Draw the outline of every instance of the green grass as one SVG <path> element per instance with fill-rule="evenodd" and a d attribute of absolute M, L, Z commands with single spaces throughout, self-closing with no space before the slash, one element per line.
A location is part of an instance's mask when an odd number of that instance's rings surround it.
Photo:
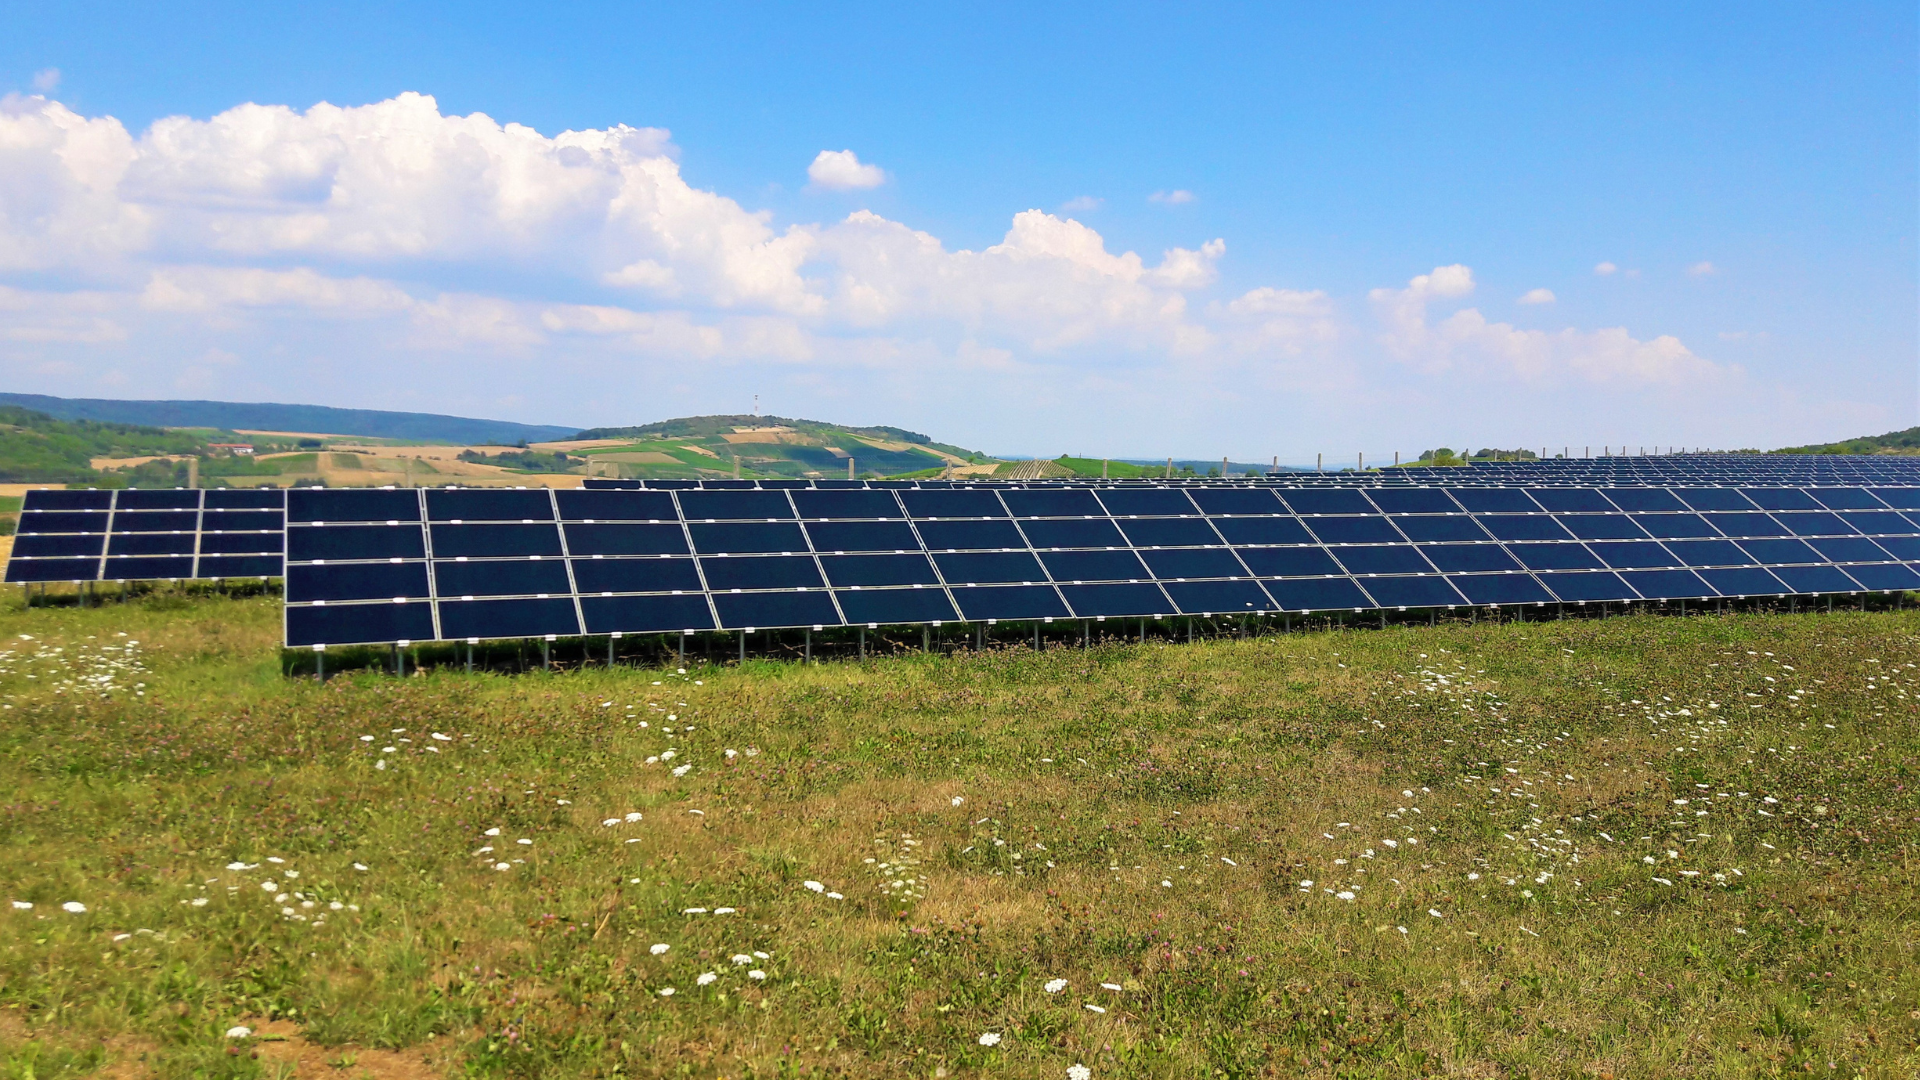
<path fill-rule="evenodd" d="M 426 1076 L 1061 1076 L 1077 1062 L 1099 1077 L 1913 1076 L 1918 1068 L 1916 614 L 1905 612 L 1635 618 L 1285 635 L 1204 643 L 896 656 L 860 663 L 486 675 L 282 679 L 277 601 L 164 590 L 125 605 L 24 611 L 9 592 L 0 623 L 0 1054 L 10 1075 L 287 1076 L 290 1046 L 352 1078 L 377 1054 Z M 286 1043 L 224 1038 L 230 1025 L 270 1023 Z"/>
<path fill-rule="evenodd" d="M 1145 477 L 1163 477 L 1166 472 L 1165 467 L 1150 467 L 1115 461 L 1104 462 L 1100 459 L 1063 456 L 1052 460 L 1082 477 L 1102 477 L 1104 464 L 1107 477 L 1113 479 L 1137 479 Z"/>

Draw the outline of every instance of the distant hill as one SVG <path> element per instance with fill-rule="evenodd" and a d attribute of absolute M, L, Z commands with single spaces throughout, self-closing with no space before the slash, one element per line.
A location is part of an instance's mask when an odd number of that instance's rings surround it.
<path fill-rule="evenodd" d="M 0 404 L 15 405 L 65 420 L 83 420 L 161 427 L 308 432 L 467 445 L 506 445 L 562 439 L 572 435 L 576 428 L 430 414 L 271 403 L 241 403 L 197 400 L 141 400 L 73 399 L 31 394 L 0 393 Z"/>
<path fill-rule="evenodd" d="M 595 463 L 597 474 L 647 478 L 722 477 L 737 473 L 744 478 L 779 477 L 846 477 L 849 458 L 858 476 L 892 476 L 941 470 L 954 464 L 991 463 L 998 459 L 954 445 L 935 442 L 927 435 L 889 426 L 849 426 L 805 419 L 746 415 L 713 415 L 678 418 L 637 426 L 587 429 L 575 435 L 576 440 L 620 440 L 622 444 L 575 449 Z"/>
<path fill-rule="evenodd" d="M 1866 454 L 1911 455 L 1920 454 L 1920 426 L 1875 436 L 1866 436 L 1840 442 L 1779 449 L 1770 452 L 1777 454 Z"/>
<path fill-rule="evenodd" d="M 129 458 L 191 454 L 202 450 L 203 440 L 196 436 L 154 427 L 83 420 L 69 421 L 15 406 L 0 405 L 0 483 L 60 483 L 90 481 L 100 477 L 89 465 L 94 457 Z"/>

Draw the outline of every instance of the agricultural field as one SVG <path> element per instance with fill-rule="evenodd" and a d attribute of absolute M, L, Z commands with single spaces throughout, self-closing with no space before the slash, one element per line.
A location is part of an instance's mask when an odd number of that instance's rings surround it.
<path fill-rule="evenodd" d="M 637 668 L 283 678 L 277 598 L 165 589 L 95 609 L 0 607 L 0 1059 L 13 1077 L 1037 1077 L 1911 1077 L 1920 1069 L 1918 615 L 1903 612 L 1624 618 L 1283 634 L 1238 640 L 892 655 L 859 662 Z"/>

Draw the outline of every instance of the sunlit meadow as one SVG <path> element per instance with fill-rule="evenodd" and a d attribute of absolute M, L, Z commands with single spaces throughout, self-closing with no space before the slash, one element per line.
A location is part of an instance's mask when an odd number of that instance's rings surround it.
<path fill-rule="evenodd" d="M 1669 617 L 1285 634 L 1248 639 L 790 663 L 465 674 L 282 676 L 277 600 L 165 592 L 100 608 L 0 609 L 0 1063 L 15 1080 L 105 1076 L 1008 1077 L 1912 1077 L 1920 1067 L 1919 895 L 1919 614 L 1902 612 Z"/>

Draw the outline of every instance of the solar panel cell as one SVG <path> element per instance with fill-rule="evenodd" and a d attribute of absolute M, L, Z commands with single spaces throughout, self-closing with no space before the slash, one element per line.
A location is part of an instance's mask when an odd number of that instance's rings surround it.
<path fill-rule="evenodd" d="M 561 516 L 568 521 L 653 521 L 678 522 L 679 516 L 671 495 L 662 491 L 570 490 L 554 492 Z"/>
<path fill-rule="evenodd" d="M 16 558 L 9 559 L 6 569 L 6 581 L 12 583 L 93 580 L 98 578 L 100 563 L 98 558 Z"/>
<path fill-rule="evenodd" d="M 917 529 L 929 550 L 988 550 L 1012 548 L 1026 549 L 1027 542 L 1010 520 L 946 521 L 917 521 Z"/>
<path fill-rule="evenodd" d="M 437 561 L 434 565 L 434 577 L 437 594 L 442 597 L 495 596 L 571 595 L 574 589 L 563 560 L 526 561 L 514 560 L 492 560 L 475 562 Z"/>
<path fill-rule="evenodd" d="M 1763 513 L 1708 513 L 1703 516 L 1724 535 L 1735 539 L 1786 536 L 1791 534 L 1772 517 Z"/>
<path fill-rule="evenodd" d="M 199 516 L 197 512 L 159 511 L 121 512 L 115 514 L 112 526 L 116 533 L 162 532 L 183 531 L 191 533 L 199 527 Z"/>
<path fill-rule="evenodd" d="M 1547 510 L 1558 513 L 1597 512 L 1603 513 L 1615 511 L 1615 506 L 1597 490 L 1578 488 L 1528 488 L 1527 493 L 1534 501 Z"/>
<path fill-rule="evenodd" d="M 1746 568 L 1699 569 L 1695 572 L 1710 584 L 1721 596 L 1769 595 L 1791 591 L 1779 580 L 1766 570 L 1755 567 Z"/>
<path fill-rule="evenodd" d="M 413 490 L 295 488 L 287 491 L 287 521 L 292 522 L 357 522 L 420 521 L 419 495 Z"/>
<path fill-rule="evenodd" d="M 573 555 L 639 556 L 650 555 L 689 555 L 685 531 L 680 524 L 596 523 L 566 522 L 563 526 L 568 552 Z"/>
<path fill-rule="evenodd" d="M 1391 514 L 1446 514 L 1457 513 L 1462 509 L 1441 490 L 1428 488 L 1381 488 L 1367 492 L 1373 503 L 1381 510 Z"/>
<path fill-rule="evenodd" d="M 1415 548 L 1409 545 L 1385 545 L 1379 546 L 1345 547 L 1333 549 L 1332 553 L 1349 573 L 1356 575 L 1433 573 L 1433 568 Z"/>
<path fill-rule="evenodd" d="M 581 594 L 645 592 L 701 592 L 701 583 L 693 560 L 684 558 L 576 558 L 571 563 L 575 584 Z"/>
<path fill-rule="evenodd" d="M 1823 561 L 1818 554 L 1804 542 L 1799 540 L 1742 540 L 1739 545 L 1763 565 L 1790 564 L 1809 564 Z"/>
<path fill-rule="evenodd" d="M 1634 514 L 1633 521 L 1648 534 L 1659 539 L 1712 538 L 1721 535 L 1702 516 L 1691 513 Z"/>
<path fill-rule="evenodd" d="M 108 545 L 108 555 L 130 555 L 194 554 L 196 546 L 196 537 L 191 531 L 184 533 L 145 533 L 113 534 Z"/>
<path fill-rule="evenodd" d="M 1313 577 L 1343 575 L 1344 571 L 1322 547 L 1280 547 L 1276 548 L 1241 548 L 1236 551 L 1253 572 L 1260 577 Z M 1343 604 L 1333 604 L 1328 607 L 1351 606 Z"/>
<path fill-rule="evenodd" d="M 1477 518 L 1477 522 L 1496 538 L 1505 541 L 1535 541 L 1571 539 L 1571 535 L 1554 518 L 1542 515 L 1489 515 Z"/>
<path fill-rule="evenodd" d="M 1272 490 L 1237 488 L 1199 488 L 1191 491 L 1190 498 L 1205 513 L 1211 515 L 1269 515 L 1287 512 Z"/>
<path fill-rule="evenodd" d="M 1625 515 L 1617 514 L 1582 514 L 1557 516 L 1556 520 L 1578 539 L 1594 540 L 1643 539 L 1647 534 L 1636 525 L 1633 520 Z"/>
<path fill-rule="evenodd" d="M 1078 489 L 1052 488 L 1036 488 L 1023 490 L 1007 490 L 1000 493 L 1005 505 L 1016 517 L 1068 517 L 1105 516 L 1106 512 L 1090 490 Z"/>
<path fill-rule="evenodd" d="M 1691 570 L 1632 570 L 1623 572 L 1619 575 L 1643 597 L 1649 599 L 1688 599 L 1712 597 L 1717 595 L 1716 591 Z"/>
<path fill-rule="evenodd" d="M 1069 611 L 1051 586 L 990 586 L 956 587 L 952 594 L 965 618 L 970 621 L 1003 620 L 1032 620 L 1069 617 Z"/>
<path fill-rule="evenodd" d="M 1839 517 L 1858 532 L 1869 535 L 1890 534 L 1912 534 L 1915 530 L 1914 525 L 1901 515 L 1890 511 L 1858 511 L 1840 513 Z"/>
<path fill-rule="evenodd" d="M 1601 492 L 1611 502 L 1623 510 L 1647 512 L 1675 512 L 1689 509 L 1669 491 L 1661 488 L 1605 488 Z"/>
<path fill-rule="evenodd" d="M 1501 546 L 1493 544 L 1438 544 L 1421 546 L 1420 550 L 1437 569 L 1449 573 L 1518 571 L 1522 568 Z M 1480 602 L 1497 603 L 1505 601 L 1475 601 Z"/>
<path fill-rule="evenodd" d="M 1730 540 L 1674 540 L 1666 542 L 1665 546 L 1679 558 L 1683 565 L 1694 567 L 1751 565 L 1755 561 Z"/>
<path fill-rule="evenodd" d="M 1111 551 L 1045 551 L 1038 554 L 1056 581 L 1139 581 L 1151 579 L 1152 575 L 1131 550 Z"/>
<path fill-rule="evenodd" d="M 459 525 L 436 523 L 429 526 L 435 557 L 505 558 L 535 556 L 556 557 L 562 555 L 561 536 L 553 524 L 495 524 Z"/>
<path fill-rule="evenodd" d="M 574 636 L 581 632 L 574 602 L 569 598 L 483 600 L 443 599 L 437 604 L 442 636 L 453 639 L 472 637 L 485 638 L 537 637 L 549 635 Z"/>
<path fill-rule="evenodd" d="M 1477 514 L 1488 513 L 1525 513 L 1536 512 L 1543 509 L 1522 490 L 1507 488 L 1466 488 L 1456 487 L 1446 489 L 1449 495 L 1467 510 Z"/>
<path fill-rule="evenodd" d="M 1600 569 L 1604 565 L 1584 545 L 1573 543 L 1523 543 L 1507 545 L 1508 550 L 1527 568 L 1535 571 Z"/>
<path fill-rule="evenodd" d="M 200 505 L 200 491 L 187 489 L 155 490 L 126 489 L 117 493 L 113 506 L 118 510 L 198 509 Z"/>
<path fill-rule="evenodd" d="M 705 520 L 748 520 L 789 519 L 795 516 L 786 494 L 776 491 L 730 490 L 684 491 L 678 495 L 683 514 L 688 521 Z"/>
<path fill-rule="evenodd" d="M 424 558 L 425 550 L 421 528 L 418 524 L 396 526 L 374 525 L 328 525 L 321 526 L 291 527 L 287 531 L 288 559 L 292 561 L 327 560 L 358 560 L 400 558 Z"/>
<path fill-rule="evenodd" d="M 1168 581 L 1161 584 L 1181 614 L 1217 615 L 1278 610 L 1277 604 L 1255 583 L 1250 581 Z"/>
<path fill-rule="evenodd" d="M 884 491 L 860 490 L 795 491 L 792 498 L 802 518 L 857 519 L 900 518 L 904 516 L 900 506 L 892 494 Z"/>
<path fill-rule="evenodd" d="M 430 595 L 425 564 L 416 562 L 395 564 L 383 563 L 346 564 L 311 567 L 287 581 L 285 596 L 288 603 L 304 603 L 319 600 L 325 601 L 386 600 L 396 597 L 426 598 Z"/>
<path fill-rule="evenodd" d="M 1543 583 L 1562 600 L 1568 602 L 1588 602 L 1638 599 L 1637 594 L 1615 574 L 1608 572 L 1552 572 L 1539 575 Z"/>
<path fill-rule="evenodd" d="M 841 521 L 833 522 L 811 521 L 804 526 L 817 551 L 871 552 L 886 551 L 919 551 L 921 545 L 912 528 L 903 521 Z"/>
<path fill-rule="evenodd" d="M 14 558 L 74 556 L 101 556 L 106 536 L 97 534 L 22 534 L 15 538 L 12 554 Z"/>
<path fill-rule="evenodd" d="M 1861 587 L 1839 568 L 1828 566 L 1777 566 L 1769 568 L 1770 572 L 1781 581 L 1793 592 L 1803 594 L 1813 594 L 1860 591 Z"/>
<path fill-rule="evenodd" d="M 925 554 L 904 555 L 822 555 L 821 561 L 830 584 L 843 588 L 853 587 L 872 588 L 892 586 L 937 585 L 940 581 Z M 862 621 L 853 618 L 849 611 L 848 618 L 853 621 Z"/>
<path fill-rule="evenodd" d="M 277 555 L 217 555 L 211 556 L 203 554 L 197 561 L 194 576 L 202 579 L 269 577 L 279 577 L 284 575 L 283 560 Z"/>
<path fill-rule="evenodd" d="M 714 594 L 713 601 L 719 613 L 721 627 L 725 629 L 762 628 L 787 628 L 841 625 L 840 614 L 825 591 L 807 592 Z"/>
<path fill-rule="evenodd" d="M 848 624 L 872 623 L 889 624 L 959 621 L 959 616 L 943 589 L 910 589 L 841 590 L 836 595 Z"/>
<path fill-rule="evenodd" d="M 1194 517 L 1190 518 L 1151 518 L 1129 519 L 1116 522 L 1130 543 L 1137 547 L 1184 547 L 1217 546 L 1223 541 L 1205 519 Z"/>
<path fill-rule="evenodd" d="M 1691 509 L 1698 511 L 1746 511 L 1756 509 L 1755 505 L 1735 488 L 1686 488 L 1675 490 L 1674 495 Z"/>
<path fill-rule="evenodd" d="M 1804 491 L 1792 488 L 1755 487 L 1743 489 L 1744 494 L 1763 510 L 1816 510 L 1821 509 L 1820 505 Z"/>
<path fill-rule="evenodd" d="M 1782 512 L 1772 515 L 1795 536 L 1803 537 L 1826 536 L 1848 536 L 1857 535 L 1856 531 L 1837 515 L 1829 512 Z"/>
<path fill-rule="evenodd" d="M 108 527 L 109 515 L 102 513 L 33 510 L 23 511 L 18 520 L 17 530 L 20 534 L 43 533 L 74 533 L 95 532 L 104 533 Z"/>
<path fill-rule="evenodd" d="M 108 556 L 100 573 L 103 580 L 141 580 L 148 579 L 161 580 L 188 579 L 193 576 L 194 560 L 191 556 Z"/>
<path fill-rule="evenodd" d="M 1034 548 L 1100 548 L 1129 546 L 1112 521 L 1101 518 L 1092 520 L 1078 519 L 1023 519 L 1018 523 Z"/>
<path fill-rule="evenodd" d="M 1048 581 L 1047 573 L 1029 551 L 1013 552 L 986 552 L 936 553 L 933 558 L 945 580 L 952 584 L 1026 583 Z"/>
<path fill-rule="evenodd" d="M 1312 544 L 1315 540 L 1298 519 L 1291 516 L 1213 518 L 1210 523 L 1228 543 L 1235 545 Z"/>
<path fill-rule="evenodd" d="M 1684 564 L 1659 543 L 1648 541 L 1638 542 L 1625 541 L 1621 542 L 1600 542 L 1589 544 L 1588 548 L 1608 566 L 1615 569 L 1641 569 L 1675 567 Z"/>
<path fill-rule="evenodd" d="M 1145 550 L 1138 553 L 1154 575 L 1162 579 L 1247 577 L 1249 573 L 1227 548 L 1186 548 L 1179 549 Z"/>
<path fill-rule="evenodd" d="M 1280 492 L 1281 497 L 1295 513 L 1303 515 L 1350 515 L 1373 514 L 1377 511 L 1357 489 L 1330 488 L 1316 488 L 1290 489 Z"/>
<path fill-rule="evenodd" d="M 378 603 L 317 607 L 288 607 L 285 612 L 287 645 L 301 647 L 319 644 L 340 645 L 432 640 L 436 636 L 430 604 L 415 602 L 406 604 Z"/>
<path fill-rule="evenodd" d="M 1874 565 L 1848 565 L 1844 570 L 1863 587 L 1870 590 L 1885 592 L 1920 589 L 1920 575 L 1906 566 L 1895 563 Z"/>
<path fill-rule="evenodd" d="M 1369 517 L 1318 517 L 1304 520 L 1304 524 L 1325 544 L 1401 543 L 1404 539 L 1385 517 L 1373 516 Z"/>
<path fill-rule="evenodd" d="M 1304 578 L 1263 582 L 1264 587 L 1284 611 L 1318 611 L 1356 609 L 1372 606 L 1371 600 L 1349 578 Z"/>
<path fill-rule="evenodd" d="M 1008 513 L 994 492 L 986 490 L 919 490 L 902 492 L 900 496 L 910 515 L 916 518 L 951 518 L 1006 517 Z"/>
<path fill-rule="evenodd" d="M 761 556 L 757 557 L 704 557 L 699 561 L 709 589 L 717 593 L 724 590 L 785 589 L 823 589 L 825 585 L 812 556 Z"/>
<path fill-rule="evenodd" d="M 583 596 L 579 602 L 589 634 L 670 632 L 714 629 L 714 623 L 704 595 L 654 595 L 650 596 Z"/>
<path fill-rule="evenodd" d="M 798 524 L 793 522 L 721 523 L 696 522 L 687 526 L 693 540 L 695 550 L 701 554 L 737 554 L 803 552 L 809 550 L 807 542 Z"/>
<path fill-rule="evenodd" d="M 1409 539 L 1418 542 L 1460 542 L 1483 541 L 1490 539 L 1490 535 L 1472 518 L 1464 515 L 1449 516 L 1400 516 L 1389 519 Z"/>
<path fill-rule="evenodd" d="M 1477 605 L 1502 605 L 1553 602 L 1554 598 L 1530 575 L 1514 573 L 1450 575 L 1447 580 L 1470 602 Z"/>
<path fill-rule="evenodd" d="M 1110 489 L 1099 490 L 1096 494 L 1108 513 L 1118 516 L 1151 516 L 1160 517 L 1198 514 L 1198 510 L 1185 491 L 1174 489 Z M 1280 508 L 1276 505 L 1267 507 L 1266 512 L 1275 512 Z"/>
<path fill-rule="evenodd" d="M 49 511 L 106 511 L 112 507 L 114 492 L 103 490 L 43 490 L 29 493 L 30 503 L 29 508 L 36 507 Z"/>
<path fill-rule="evenodd" d="M 1060 584 L 1059 589 L 1075 617 L 1155 616 L 1173 613 L 1173 605 L 1155 584 Z"/>
<path fill-rule="evenodd" d="M 1384 576 L 1367 578 L 1360 581 L 1361 587 L 1371 596 L 1378 607 L 1443 607 L 1456 606 L 1467 602 L 1444 578 L 1436 576 Z"/>
<path fill-rule="evenodd" d="M 1884 504 L 1862 488 L 1849 487 L 1811 489 L 1807 493 L 1823 506 L 1832 510 L 1875 510 L 1883 508 Z"/>
<path fill-rule="evenodd" d="M 554 516 L 552 498 L 546 490 L 472 489 L 438 489 L 425 492 L 430 521 L 481 521 L 514 522 L 551 520 Z"/>

